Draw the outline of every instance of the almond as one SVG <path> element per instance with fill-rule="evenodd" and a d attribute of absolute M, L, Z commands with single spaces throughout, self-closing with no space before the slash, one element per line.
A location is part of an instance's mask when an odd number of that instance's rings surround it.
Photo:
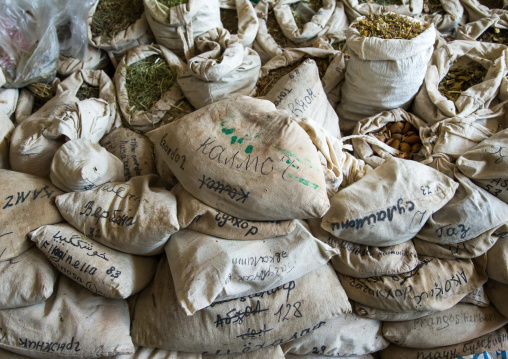
<path fill-rule="evenodd" d="M 390 130 L 392 134 L 398 133 L 402 133 L 401 132 L 404 127 L 404 123 L 400 122 L 395 122 L 390 126 Z"/>
<path fill-rule="evenodd" d="M 418 143 L 421 143 L 420 137 L 418 135 L 414 134 L 415 135 L 408 136 L 405 140 L 404 142 L 411 145 Z"/>
<path fill-rule="evenodd" d="M 391 147 L 398 150 L 400 146 L 400 141 L 396 139 L 394 139 L 390 144 Z"/>

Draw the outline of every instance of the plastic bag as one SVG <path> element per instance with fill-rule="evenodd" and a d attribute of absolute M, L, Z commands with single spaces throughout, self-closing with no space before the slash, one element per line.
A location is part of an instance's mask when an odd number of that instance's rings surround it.
<path fill-rule="evenodd" d="M 19 88 L 35 82 L 48 82 L 55 78 L 58 63 L 59 47 L 55 24 L 58 15 L 53 10 L 53 3 L 49 1 L 29 0 L 4 0 L 0 5 L 0 65 L 7 81 L 3 87 Z"/>

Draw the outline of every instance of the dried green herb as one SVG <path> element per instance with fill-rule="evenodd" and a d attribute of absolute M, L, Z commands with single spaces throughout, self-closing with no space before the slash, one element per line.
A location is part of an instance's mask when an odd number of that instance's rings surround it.
<path fill-rule="evenodd" d="M 388 13 L 384 14 L 368 14 L 361 19 L 355 24 L 353 26 L 358 30 L 360 35 L 364 37 L 377 37 L 385 39 L 412 39 L 414 38 L 426 30 L 430 26 L 427 22 L 423 24 L 417 21 L 411 21 L 411 18 L 393 13 Z"/>
<path fill-rule="evenodd" d="M 459 98 L 462 92 L 475 85 L 480 83 L 484 80 L 487 70 L 478 63 L 474 62 L 467 66 L 457 66 L 455 62 L 450 68 L 446 76 L 440 81 L 438 89 L 439 89 L 440 93 L 448 99 L 454 102 Z"/>
<path fill-rule="evenodd" d="M 152 55 L 126 67 L 122 73 L 126 80 L 126 87 L 129 100 L 130 108 L 131 113 L 137 110 L 148 111 L 173 85 L 176 79 L 177 73 L 170 68 L 165 59 L 158 55 Z"/>
<path fill-rule="evenodd" d="M 83 100 L 91 98 L 99 98 L 100 91 L 99 87 L 90 85 L 86 83 L 83 83 L 79 89 L 76 94 L 76 96 L 79 100 Z"/>
<path fill-rule="evenodd" d="M 117 34 L 126 29 L 137 21 L 141 16 L 144 10 L 143 0 L 99 0 L 99 1 L 92 19 L 91 30 L 93 37 L 101 36 L 108 40 L 114 38 Z"/>
<path fill-rule="evenodd" d="M 257 96 L 261 97 L 266 95 L 277 82 L 284 76 L 288 73 L 300 66 L 305 60 L 310 59 L 315 61 L 319 71 L 320 78 L 323 77 L 328 67 L 330 61 L 326 58 L 321 58 L 315 57 L 305 56 L 297 62 L 286 66 L 271 70 L 266 76 L 259 78 L 256 85 L 257 91 Z"/>
<path fill-rule="evenodd" d="M 232 9 L 222 9 L 221 7 L 220 12 L 221 21 L 222 23 L 224 28 L 228 30 L 230 34 L 237 34 L 238 32 L 238 20 L 237 11 Z"/>
<path fill-rule="evenodd" d="M 493 43 L 497 43 L 501 44 L 508 45 L 508 30 L 490 27 L 479 37 L 479 40 L 485 42 Z"/>
<path fill-rule="evenodd" d="M 505 9 L 503 0 L 479 0 L 479 1 L 482 5 L 486 6 L 490 9 Z"/>
<path fill-rule="evenodd" d="M 444 11 L 441 0 L 424 0 L 422 13 L 431 15 L 440 14 L 444 13 Z"/>
<path fill-rule="evenodd" d="M 156 0 L 159 2 L 167 6 L 168 7 L 172 7 L 177 5 L 184 4 L 188 2 L 188 0 Z"/>
<path fill-rule="evenodd" d="M 35 97 L 45 101 L 47 101 L 55 96 L 55 90 L 52 85 L 44 83 L 33 83 L 26 86 L 33 93 Z"/>
<path fill-rule="evenodd" d="M 298 27 L 302 29 L 307 22 L 311 21 L 313 13 L 306 14 L 309 16 L 304 16 L 298 8 L 303 4 L 304 4 L 312 10 L 314 14 L 318 12 L 323 6 L 322 0 L 301 0 L 300 2 L 296 3 L 290 5 L 292 12 L 293 16 Z"/>
<path fill-rule="evenodd" d="M 290 42 L 285 36 L 280 26 L 277 21 L 277 20 L 272 10 L 268 14 L 266 23 L 268 32 L 273 38 L 278 45 L 282 48 L 288 47 L 291 43 Z"/>
<path fill-rule="evenodd" d="M 176 104 L 177 105 L 172 105 L 170 110 L 166 112 L 161 122 L 161 126 L 166 124 L 174 121 L 182 117 L 195 111 L 194 107 L 193 107 L 187 99 L 183 99 L 183 100 Z"/>
<path fill-rule="evenodd" d="M 359 3 L 367 3 L 381 5 L 385 6 L 390 5 L 403 5 L 403 2 L 400 0 L 359 0 Z"/>

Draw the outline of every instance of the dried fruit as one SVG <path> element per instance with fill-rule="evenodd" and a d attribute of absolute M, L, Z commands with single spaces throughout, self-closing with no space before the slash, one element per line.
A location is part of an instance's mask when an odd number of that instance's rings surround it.
<path fill-rule="evenodd" d="M 388 124 L 384 126 L 374 133 L 370 133 L 370 135 L 398 150 L 403 152 L 395 156 L 399 158 L 412 159 L 422 146 L 421 140 L 417 132 L 418 130 L 410 123 L 406 121 L 401 121 Z M 399 133 L 394 133 L 391 128 L 397 132 Z"/>
<path fill-rule="evenodd" d="M 423 24 L 409 17 L 393 13 L 387 13 L 383 14 L 368 14 L 358 20 L 359 21 L 351 26 L 357 29 L 359 34 L 364 37 L 377 37 L 385 39 L 412 39 L 422 33 L 429 28 L 430 24 L 426 23 Z"/>

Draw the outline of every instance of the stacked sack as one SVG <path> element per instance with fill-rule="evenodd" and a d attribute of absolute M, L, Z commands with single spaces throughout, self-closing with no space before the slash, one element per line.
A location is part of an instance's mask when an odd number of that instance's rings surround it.
<path fill-rule="evenodd" d="M 508 41 L 506 10 L 493 1 L 383 0 L 332 0 L 312 1 L 90 0 L 75 8 L 68 0 L 24 1 L 2 3 L 0 30 L 0 196 L 0 358 L 234 359 L 418 358 L 503 357 L 508 349 L 508 149 L 507 109 Z M 406 25 L 408 34 L 393 35 L 392 23 Z"/>

